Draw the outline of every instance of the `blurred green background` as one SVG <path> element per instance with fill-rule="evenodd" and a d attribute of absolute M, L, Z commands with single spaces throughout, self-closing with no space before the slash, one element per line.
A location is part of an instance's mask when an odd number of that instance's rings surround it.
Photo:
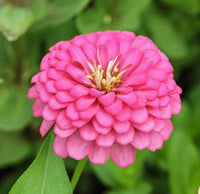
<path fill-rule="evenodd" d="M 32 101 L 26 97 L 31 77 L 38 72 L 41 59 L 48 52 L 48 48 L 57 42 L 63 40 L 68 40 L 79 34 L 83 34 L 96 31 L 107 30 L 127 30 L 150 37 L 169 58 L 174 68 L 176 82 L 183 88 L 182 101 L 182 110 L 180 114 L 173 117 L 174 131 L 168 141 L 164 143 L 163 149 L 153 152 L 146 150 L 137 152 L 136 163 L 123 170 L 109 161 L 103 166 L 88 163 L 83 175 L 74 193 L 87 194 L 91 193 L 98 194 L 102 193 L 113 194 L 196 194 L 200 184 L 200 0 L 92 0 L 0 0 L 0 119 L 0 194 L 8 193 L 13 184 L 31 163 L 37 154 L 43 140 L 40 136 L 38 131 L 42 118 L 32 118 Z M 77 162 L 71 159 L 65 159 L 70 178 Z"/>

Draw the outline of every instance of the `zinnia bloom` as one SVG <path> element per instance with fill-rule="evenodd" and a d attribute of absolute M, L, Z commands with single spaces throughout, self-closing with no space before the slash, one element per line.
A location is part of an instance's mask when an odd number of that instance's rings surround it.
<path fill-rule="evenodd" d="M 69 41 L 63 41 L 59 42 L 50 48 L 50 53 L 44 56 L 41 63 L 41 72 L 32 77 L 32 83 L 36 84 L 29 90 L 28 97 L 36 99 L 33 105 L 33 113 L 35 117 L 43 116 L 43 121 L 40 128 L 40 133 L 43 137 L 50 129 L 54 124 L 54 132 L 56 136 L 54 142 L 54 150 L 57 155 L 64 158 L 68 156 L 77 160 L 83 159 L 86 155 L 93 164 L 104 164 L 110 156 L 118 166 L 123 167 L 134 163 L 135 157 L 135 149 L 142 149 L 147 148 L 152 151 L 162 148 L 163 142 L 168 139 L 172 131 L 173 127 L 171 120 L 172 114 L 178 114 L 181 108 L 181 102 L 180 98 L 181 88 L 177 86 L 173 76 L 173 69 L 168 59 L 149 38 L 142 36 L 136 37 L 134 33 L 125 31 L 104 31 L 78 36 Z"/>

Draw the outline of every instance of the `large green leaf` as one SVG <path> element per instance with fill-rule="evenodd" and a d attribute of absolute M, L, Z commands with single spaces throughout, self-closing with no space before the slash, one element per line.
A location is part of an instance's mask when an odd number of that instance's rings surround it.
<path fill-rule="evenodd" d="M 76 22 L 78 28 L 81 33 L 87 33 L 97 31 L 106 30 L 110 29 L 111 30 L 131 30 L 135 31 L 140 27 L 141 23 L 141 16 L 142 14 L 148 6 L 151 0 L 127 0 L 125 1 L 121 0 L 113 1 L 115 0 L 110 1 L 104 0 L 99 1 L 97 0 L 96 2 L 96 6 L 91 8 L 86 12 L 82 14 L 77 17 Z"/>
<path fill-rule="evenodd" d="M 43 28 L 48 26 L 51 25 L 58 25 L 70 19 L 74 16 L 78 14 L 89 2 L 90 0 L 57 0 L 51 3 L 48 3 L 47 8 L 47 12 L 45 17 L 37 23 L 37 27 L 39 28 Z"/>
<path fill-rule="evenodd" d="M 137 158 L 134 164 L 129 166 L 125 168 L 121 168 L 114 164 L 112 160 L 110 158 L 103 166 L 101 165 L 92 165 L 92 167 L 94 171 L 100 180 L 106 185 L 110 187 L 117 187 L 134 188 L 134 185 L 140 176 L 142 172 L 145 158 L 146 158 L 147 153 L 146 151 L 148 150 L 143 150 L 145 151 L 141 151 L 137 152 L 136 157 Z"/>
<path fill-rule="evenodd" d="M 14 164 L 21 161 L 27 157 L 29 155 L 30 151 L 30 145 L 28 141 L 23 138 L 20 134 L 16 133 L 10 133 L 0 132 L 0 159 L 1 157 L 0 164 L 0 168 Z"/>
<path fill-rule="evenodd" d="M 188 53 L 187 43 L 183 36 L 183 35 L 173 24 L 165 15 L 158 12 L 157 9 L 152 8 L 152 9 L 147 12 L 146 15 L 146 24 L 153 40 L 157 45 L 170 59 L 174 59 L 177 60 L 186 58 Z"/>
<path fill-rule="evenodd" d="M 181 131 L 175 131 L 172 136 L 170 140 L 170 144 L 168 156 L 169 162 L 169 173 L 171 193 L 174 194 L 188 194 L 190 188 L 191 182 L 194 178 L 194 176 L 198 168 L 199 164 L 198 152 L 195 147 L 193 143 L 185 133 Z M 196 185 L 196 190 L 197 192 L 198 185 Z M 194 188 L 194 185 L 191 186 Z"/>
<path fill-rule="evenodd" d="M 11 89 L 5 88 L 1 88 L 0 91 L 0 97 L 1 95 L 0 102 L 0 130 L 7 131 L 13 131 L 22 130 L 24 126 L 26 126 L 32 117 L 32 100 L 31 100 L 27 98 L 27 90 L 23 90 L 19 88 L 9 88 Z"/>
<path fill-rule="evenodd" d="M 54 154 L 53 147 L 54 136 L 51 132 L 49 135 L 42 146 L 40 151 L 37 157 L 31 165 L 17 181 L 12 188 L 10 192 L 10 194 L 72 194 L 71 185 L 69 181 L 69 179 L 66 173 L 66 171 L 63 160 L 59 157 Z"/>
<path fill-rule="evenodd" d="M 28 8 L 17 6 L 15 6 L 11 4 L 6 4 L 1 3 L 3 4 L 0 8 L 0 31 L 6 36 L 8 40 L 12 41 L 15 40 L 26 32 L 27 30 L 32 24 L 34 20 L 34 16 L 32 10 Z"/>

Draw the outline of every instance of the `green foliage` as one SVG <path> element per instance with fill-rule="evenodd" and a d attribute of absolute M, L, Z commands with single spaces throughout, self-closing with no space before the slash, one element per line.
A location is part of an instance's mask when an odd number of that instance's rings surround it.
<path fill-rule="evenodd" d="M 1 98 L 0 99 L 0 130 L 7 131 L 15 131 L 22 130 L 30 121 L 32 117 L 32 100 L 28 99 L 27 96 L 27 90 L 23 90 L 19 88 L 9 88 L 11 89 L 5 88 L 1 88 L 0 93 Z"/>
<path fill-rule="evenodd" d="M 7 4 L 0 7 L 0 29 L 5 36 L 6 36 L 8 40 L 13 41 L 11 40 L 16 40 L 19 36 L 23 35 L 31 25 L 33 22 L 33 14 L 30 9 L 16 7 L 10 4 Z"/>
<path fill-rule="evenodd" d="M 200 159 L 198 155 L 198 152 L 195 147 L 193 143 L 184 132 L 180 131 L 175 131 L 173 135 L 172 136 L 169 148 L 168 158 L 169 162 L 169 177 L 172 194 L 185 194 L 189 193 L 190 186 L 191 184 L 191 180 L 193 180 L 195 173 L 200 170 L 199 163 Z M 196 187 L 194 191 L 198 188 L 196 184 Z"/>
<path fill-rule="evenodd" d="M 95 2 L 95 6 L 90 9 L 86 12 L 78 16 L 76 23 L 78 28 L 81 33 L 87 33 L 96 31 L 109 30 L 107 29 L 114 30 L 136 30 L 140 27 L 141 23 L 140 21 L 141 17 L 142 14 L 149 4 L 151 0 L 139 0 L 141 1 L 133 0 L 127 0 L 125 1 L 121 0 L 113 1 L 115 0 L 107 1 L 106 0 L 100 1 L 96 0 Z M 132 7 L 131 11 L 127 11 Z"/>
<path fill-rule="evenodd" d="M 200 44 L 199 38 L 200 28 L 199 16 L 200 12 L 200 0 L 160 0 L 156 1 L 148 0 L 41 0 L 0 0 L 0 116 L 0 194 L 6 194 L 11 189 L 10 194 L 35 193 L 41 193 L 42 185 L 45 193 L 72 193 L 71 188 L 62 159 L 56 156 L 52 151 L 53 135 L 49 136 L 42 147 L 36 159 L 31 163 L 34 154 L 42 141 L 38 131 L 41 120 L 32 118 L 32 101 L 26 97 L 31 77 L 39 71 L 39 65 L 42 58 L 48 51 L 49 47 L 61 40 L 68 40 L 79 34 L 83 34 L 95 31 L 112 30 L 127 30 L 150 37 L 169 58 L 175 70 L 175 79 L 183 90 L 181 114 L 173 116 L 174 131 L 171 136 L 169 141 L 165 142 L 162 149 L 153 153 L 147 150 L 137 151 L 135 164 L 123 169 L 118 167 L 109 159 L 105 165 L 87 165 L 78 187 L 75 193 L 141 194 L 157 193 L 168 194 L 191 194 L 196 193 L 200 184 L 200 168 L 199 164 L 200 158 L 200 100 L 200 82 L 199 78 L 200 70 L 199 60 Z M 66 159 L 66 166 L 70 176 L 74 171 L 77 162 L 71 159 Z M 12 189 L 11 185 L 19 178 Z M 23 175 L 25 168 L 31 164 Z"/>
<path fill-rule="evenodd" d="M 0 164 L 0 168 L 1 168 L 18 163 L 28 157 L 31 150 L 30 143 L 23 137 L 19 134 L 18 133 L 14 133 L 0 132 L 0 159 L 1 157 Z"/>
<path fill-rule="evenodd" d="M 144 160 L 147 154 L 146 149 L 145 151 L 141 151 L 136 154 L 137 159 L 134 164 L 123 169 L 114 164 L 112 160 L 110 158 L 103 166 L 99 165 L 92 165 L 92 167 L 94 170 L 96 174 L 104 184 L 110 187 L 118 187 L 131 188 L 135 188 L 135 184 L 136 185 L 138 180 L 141 176 L 142 171 L 144 166 Z"/>
<path fill-rule="evenodd" d="M 51 132 L 45 141 L 37 157 L 31 165 L 17 181 L 14 185 L 9 193 L 12 194 L 47 194 L 53 194 L 57 193 L 62 194 L 72 194 L 71 185 L 69 181 L 69 179 L 65 171 L 65 168 L 63 160 L 60 157 L 56 156 L 53 150 L 53 144 L 54 136 Z"/>

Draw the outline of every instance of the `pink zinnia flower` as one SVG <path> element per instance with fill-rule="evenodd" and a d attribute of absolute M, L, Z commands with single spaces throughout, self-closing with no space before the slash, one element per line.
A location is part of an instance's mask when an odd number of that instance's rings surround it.
<path fill-rule="evenodd" d="M 110 156 L 118 166 L 123 167 L 134 163 L 135 157 L 135 149 L 142 149 L 147 148 L 152 151 L 162 148 L 163 142 L 168 139 L 173 129 L 171 118 L 172 114 L 178 114 L 181 108 L 181 102 L 180 98 L 181 88 L 177 86 L 172 73 L 173 69 L 168 59 L 149 38 L 142 36 L 135 36 L 133 32 L 107 31 L 105 32 L 99 32 L 78 36 L 69 41 L 62 41 L 50 48 L 50 52 L 42 59 L 41 66 L 41 71 L 32 78 L 32 83 L 36 83 L 29 91 L 28 98 L 36 98 L 33 107 L 33 113 L 35 117 L 43 117 L 43 121 L 40 128 L 41 135 L 44 136 L 54 124 L 54 132 L 56 136 L 54 143 L 54 150 L 57 155 L 64 158 L 69 156 L 77 160 L 83 159 L 86 155 L 93 164 L 104 164 Z"/>

